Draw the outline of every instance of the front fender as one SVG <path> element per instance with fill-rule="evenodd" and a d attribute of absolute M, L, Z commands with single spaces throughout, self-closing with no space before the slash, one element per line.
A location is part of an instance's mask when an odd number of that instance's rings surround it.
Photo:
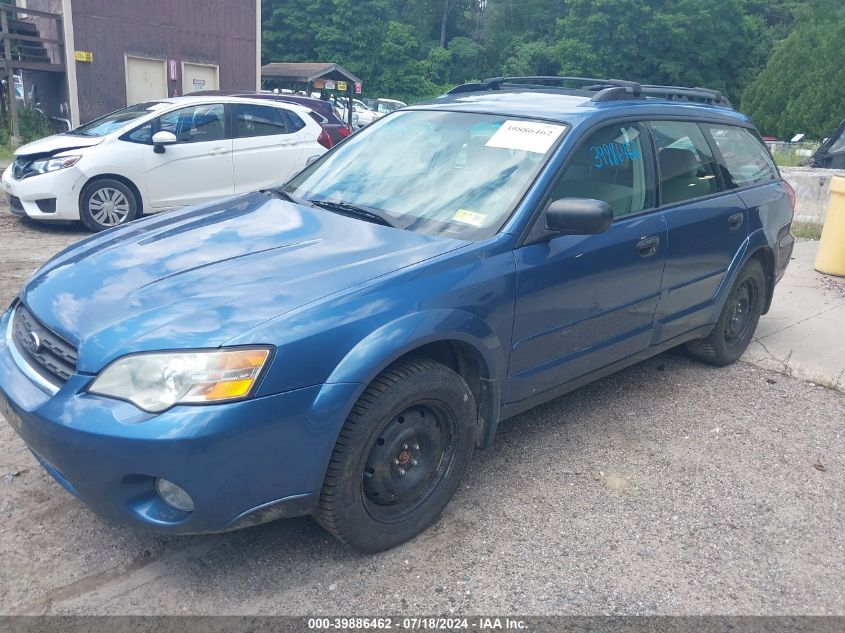
<path fill-rule="evenodd" d="M 479 352 L 484 359 L 489 375 L 485 377 L 496 381 L 504 375 L 506 354 L 500 340 L 484 320 L 466 311 L 446 309 L 436 309 L 406 315 L 383 325 L 368 335 L 353 347 L 339 363 L 326 382 L 330 384 L 349 383 L 369 384 L 376 376 L 394 361 L 410 352 L 427 344 L 440 341 L 459 341 L 469 344 Z"/>

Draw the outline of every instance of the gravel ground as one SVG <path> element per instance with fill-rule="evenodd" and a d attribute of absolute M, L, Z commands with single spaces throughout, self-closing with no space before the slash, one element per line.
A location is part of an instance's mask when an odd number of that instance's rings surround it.
<path fill-rule="evenodd" d="M 704 366 L 673 351 L 525 413 L 502 426 L 494 450 L 477 454 L 461 490 L 434 527 L 410 543 L 377 555 L 360 555 L 335 542 L 310 519 L 289 520 L 223 535 L 195 537 L 163 537 L 129 530 L 100 520 L 49 478 L 8 425 L 0 423 L 0 613 L 169 614 L 421 614 L 426 613 L 623 614 L 845 614 L 845 395 L 741 363 L 722 370 Z M 6 306 L 33 268 L 63 246 L 85 235 L 75 227 L 43 227 L 13 218 L 0 207 L 0 303 Z"/>

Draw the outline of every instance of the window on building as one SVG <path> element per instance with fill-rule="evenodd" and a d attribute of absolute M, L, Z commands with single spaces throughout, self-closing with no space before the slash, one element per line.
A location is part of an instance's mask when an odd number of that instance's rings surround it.
<path fill-rule="evenodd" d="M 777 177 L 777 172 L 770 156 L 764 145 L 747 129 L 731 126 L 723 126 L 707 125 L 706 127 L 718 148 L 724 164 L 723 174 L 725 178 L 726 185 L 730 188 L 737 188 L 773 180 Z"/>
<path fill-rule="evenodd" d="M 662 205 L 672 204 L 716 193 L 720 190 L 716 164 L 703 133 L 695 122 L 659 121 L 650 123 L 657 151 L 661 200 Z"/>
<path fill-rule="evenodd" d="M 636 123 L 626 123 L 605 128 L 595 133 L 576 150 L 553 190 L 551 199 L 570 198 L 582 198 L 602 200 L 610 205 L 616 218 L 654 207 L 654 178 L 647 134 L 643 125 Z"/>

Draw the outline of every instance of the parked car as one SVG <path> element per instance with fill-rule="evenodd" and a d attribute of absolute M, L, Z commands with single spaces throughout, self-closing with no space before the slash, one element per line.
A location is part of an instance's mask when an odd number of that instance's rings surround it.
<path fill-rule="evenodd" d="M 201 96 L 226 95 L 247 98 L 268 99 L 286 103 L 292 103 L 306 107 L 312 110 L 312 116 L 328 134 L 332 141 L 332 145 L 338 143 L 351 134 L 352 130 L 348 123 L 338 117 L 331 103 L 327 101 L 302 95 L 282 92 L 278 93 L 266 91 L 258 92 L 230 91 L 193 91 L 190 96 Z"/>
<path fill-rule="evenodd" d="M 331 146 L 331 141 L 307 109 L 297 105 L 221 96 L 217 97 L 181 97 L 133 105 L 90 122 L 68 132 L 41 139 L 16 149 L 14 163 L 4 171 L 1 182 L 13 212 L 38 220 L 80 220 L 89 230 L 98 231 L 125 223 L 141 215 L 209 201 L 283 183 Z"/>
<path fill-rule="evenodd" d="M 810 158 L 809 165 L 813 167 L 835 169 L 845 169 L 845 120 L 843 120 L 830 136 L 822 144 Z"/>
<path fill-rule="evenodd" d="M 359 129 L 370 124 L 380 117 L 378 113 L 368 107 L 361 101 L 357 99 L 352 99 L 352 124 L 354 129 Z M 346 122 L 348 119 L 347 109 L 348 105 L 348 99 L 335 97 L 332 102 L 337 111 L 337 116 Z"/>
<path fill-rule="evenodd" d="M 367 106 L 382 116 L 396 110 L 407 106 L 407 104 L 401 101 L 384 98 L 380 98 L 376 99 L 365 99 L 364 101 Z"/>
<path fill-rule="evenodd" d="M 679 344 L 707 363 L 726 366 L 742 356 L 791 257 L 794 192 L 780 176 L 749 118 L 728 107 L 716 91 L 585 80 L 581 90 L 534 84 L 528 78 L 463 86 L 432 102 L 394 112 L 334 148 L 282 187 L 142 220 L 71 246 L 34 273 L 0 323 L 0 409 L 48 472 L 98 512 L 117 521 L 169 533 L 218 532 L 279 518 L 311 514 L 335 537 L 366 551 L 388 548 L 416 535 L 437 518 L 458 487 L 474 449 L 490 447 L 500 421 Z"/>

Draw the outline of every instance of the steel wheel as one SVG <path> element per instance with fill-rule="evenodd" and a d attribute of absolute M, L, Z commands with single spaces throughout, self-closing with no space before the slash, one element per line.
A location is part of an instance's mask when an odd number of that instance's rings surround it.
<path fill-rule="evenodd" d="M 732 345 L 743 338 L 747 333 L 750 324 L 752 320 L 752 308 L 757 302 L 758 290 L 753 278 L 747 278 L 735 289 L 728 306 L 728 315 L 725 321 L 725 340 L 728 345 Z"/>
<path fill-rule="evenodd" d="M 382 522 L 393 523 L 401 521 L 415 513 L 419 506 L 423 505 L 449 475 L 455 459 L 455 448 L 453 440 L 457 427 L 454 415 L 434 402 L 421 402 L 405 409 L 389 421 L 371 447 L 363 474 L 363 490 L 365 506 L 372 517 Z"/>
<path fill-rule="evenodd" d="M 123 223 L 128 217 L 130 210 L 130 202 L 126 195 L 120 190 L 110 187 L 102 187 L 93 192 L 88 201 L 88 210 L 93 220 L 105 227 L 109 227 L 116 226 Z"/>

